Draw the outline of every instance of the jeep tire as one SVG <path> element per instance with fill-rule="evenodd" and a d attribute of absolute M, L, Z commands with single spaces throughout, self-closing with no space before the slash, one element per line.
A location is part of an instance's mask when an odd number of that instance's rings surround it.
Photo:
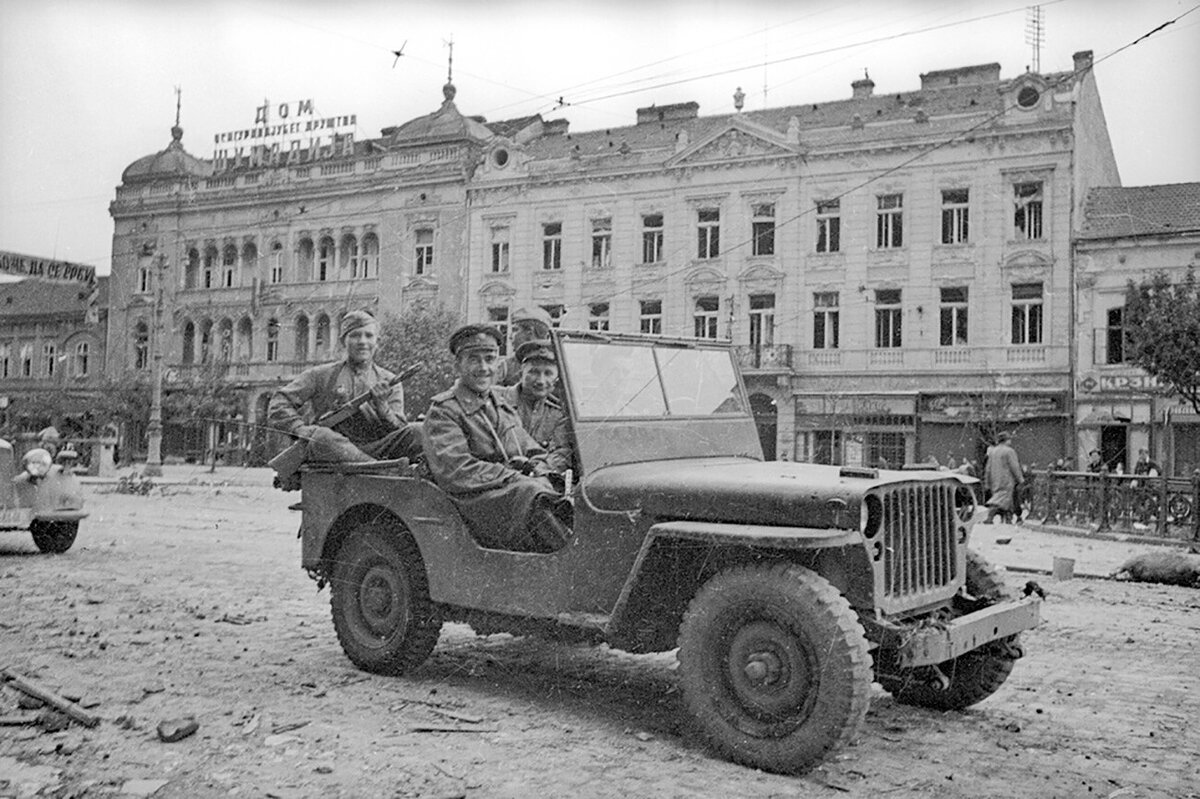
<path fill-rule="evenodd" d="M 1019 655 L 1018 634 L 988 643 L 949 661 L 938 664 L 938 669 L 950 682 L 944 689 L 933 680 L 922 678 L 921 669 L 900 670 L 898 674 L 879 674 L 878 678 L 881 685 L 900 703 L 940 710 L 959 710 L 980 702 L 1000 688 L 1009 676 Z M 991 604 L 1010 597 L 1000 573 L 977 553 L 967 550 L 965 585 L 968 594 Z"/>
<path fill-rule="evenodd" d="M 365 524 L 351 531 L 337 551 L 331 576 L 331 611 L 336 634 L 345 653 L 355 665 L 367 671 L 389 674 L 403 674 L 422 664 L 436 645 L 442 624 L 430 601 L 424 565 L 414 541 L 405 530 L 380 524 Z"/>
<path fill-rule="evenodd" d="M 683 701 L 703 737 L 722 755 L 742 764 L 774 772 L 798 773 L 817 765 L 828 752 L 853 740 L 868 710 L 871 687 L 871 660 L 861 624 L 843 596 L 825 579 L 803 567 L 781 563 L 744 565 L 728 569 L 707 580 L 690 603 L 680 629 L 679 665 Z"/>
<path fill-rule="evenodd" d="M 44 553 L 59 554 L 68 551 L 75 541 L 79 525 L 79 521 L 55 521 L 38 519 L 31 523 L 30 530 L 35 544 L 39 551 Z"/>

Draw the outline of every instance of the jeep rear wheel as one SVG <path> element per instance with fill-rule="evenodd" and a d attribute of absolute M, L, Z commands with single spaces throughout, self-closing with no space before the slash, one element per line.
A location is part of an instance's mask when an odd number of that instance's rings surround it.
<path fill-rule="evenodd" d="M 75 541 L 79 525 L 79 521 L 60 521 L 34 520 L 31 524 L 30 530 L 35 544 L 40 552 L 58 554 L 68 551 Z"/>
<path fill-rule="evenodd" d="M 368 671 L 391 674 L 402 674 L 420 666 L 434 649 L 440 633 L 441 623 L 430 601 L 424 565 L 414 541 L 407 532 L 378 524 L 370 524 L 354 529 L 338 549 L 331 577 L 331 612 L 338 639 L 345 653 L 356 666 Z"/>
<path fill-rule="evenodd" d="M 977 703 L 991 695 L 1003 685 L 1020 655 L 1019 635 L 1013 635 L 987 644 L 949 661 L 937 664 L 937 672 L 921 668 L 900 670 L 896 673 L 878 675 L 879 683 L 901 703 L 940 710 L 959 710 Z M 1000 573 L 976 552 L 967 551 L 965 587 L 971 596 L 989 605 L 1010 597 Z"/>
<path fill-rule="evenodd" d="M 680 629 L 679 663 L 683 702 L 704 736 L 723 756 L 747 765 L 775 772 L 796 773 L 818 764 L 829 751 L 852 741 L 870 705 L 871 661 L 862 627 L 846 600 L 827 580 L 804 568 L 787 564 L 740 566 L 723 571 L 705 583 L 690 604 Z"/>

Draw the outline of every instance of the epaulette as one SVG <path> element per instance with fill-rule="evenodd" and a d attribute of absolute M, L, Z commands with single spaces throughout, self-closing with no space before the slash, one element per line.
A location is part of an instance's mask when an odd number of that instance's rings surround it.
<path fill-rule="evenodd" d="M 557 410 L 562 410 L 563 406 L 560 400 L 551 394 L 545 398 L 545 402 L 548 406 Z"/>
<path fill-rule="evenodd" d="M 435 395 L 431 398 L 431 403 L 441 403 L 454 397 L 454 389 L 449 389 L 445 391 Z"/>

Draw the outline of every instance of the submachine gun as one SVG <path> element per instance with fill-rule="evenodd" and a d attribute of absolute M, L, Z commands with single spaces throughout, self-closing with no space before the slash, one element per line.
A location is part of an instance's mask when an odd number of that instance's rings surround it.
<path fill-rule="evenodd" d="M 270 460 L 267 464 L 276 472 L 275 485 L 282 487 L 290 484 L 304 460 L 306 452 L 306 440 L 298 439 Z M 316 419 L 313 424 L 331 428 L 351 418 L 365 402 L 371 399 L 372 395 L 370 390 L 350 398 L 346 403 Z M 404 368 L 387 383 L 389 387 L 394 386 L 417 373 L 423 368 L 423 364 L 417 363 Z"/>

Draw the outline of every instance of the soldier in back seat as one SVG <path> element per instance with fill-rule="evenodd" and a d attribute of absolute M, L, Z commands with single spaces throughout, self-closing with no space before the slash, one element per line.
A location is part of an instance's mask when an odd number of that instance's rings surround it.
<path fill-rule="evenodd" d="M 409 424 L 404 413 L 404 397 L 402 384 L 388 385 L 395 375 L 373 362 L 378 346 L 379 325 L 373 316 L 364 311 L 353 311 L 343 317 L 341 338 L 346 350 L 346 359 L 309 368 L 276 392 L 269 404 L 268 415 L 271 425 L 308 442 L 305 460 L 312 461 L 360 462 L 420 456 L 422 450 L 418 425 Z M 311 407 L 312 419 L 316 419 L 366 391 L 372 392 L 372 399 L 360 406 L 354 416 L 332 429 L 309 423 L 304 416 L 305 405 Z"/>

